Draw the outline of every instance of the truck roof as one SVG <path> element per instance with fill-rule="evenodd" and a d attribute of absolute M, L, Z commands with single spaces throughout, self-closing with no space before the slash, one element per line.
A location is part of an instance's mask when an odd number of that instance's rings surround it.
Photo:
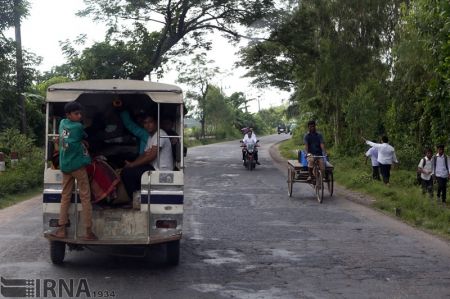
<path fill-rule="evenodd" d="M 46 101 L 49 102 L 70 102 L 75 100 L 82 94 L 88 93 L 91 94 L 99 93 L 103 94 L 107 93 L 116 94 L 147 94 L 154 102 L 161 103 L 183 103 L 183 96 L 181 88 L 175 85 L 162 83 L 137 80 L 109 79 L 103 79 L 99 80 L 89 80 L 68 82 L 55 84 L 48 87 Z"/>

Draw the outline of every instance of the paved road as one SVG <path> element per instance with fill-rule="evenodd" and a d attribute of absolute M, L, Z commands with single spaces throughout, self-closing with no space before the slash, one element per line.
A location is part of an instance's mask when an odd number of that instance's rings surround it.
<path fill-rule="evenodd" d="M 41 237 L 41 210 L 39 197 L 0 211 L 0 276 L 7 278 L 53 279 L 74 278 L 77 284 L 83 277 L 88 281 L 90 290 L 102 290 L 115 291 L 116 298 L 353 298 L 450 298 L 450 247 L 449 243 L 412 228 L 398 221 L 338 196 L 319 205 L 310 187 L 298 184 L 294 185 L 294 198 L 287 197 L 286 174 L 274 166 L 268 152 L 269 146 L 287 137 L 282 135 L 261 138 L 260 158 L 263 165 L 252 172 L 246 171 L 240 162 L 241 157 L 237 142 L 228 142 L 189 149 L 186 173 L 185 234 L 182 242 L 181 263 L 175 268 L 166 266 L 163 261 L 164 249 L 156 246 L 147 258 L 114 257 L 85 251 L 68 253 L 64 267 L 53 266 L 49 261 L 47 241 Z"/>

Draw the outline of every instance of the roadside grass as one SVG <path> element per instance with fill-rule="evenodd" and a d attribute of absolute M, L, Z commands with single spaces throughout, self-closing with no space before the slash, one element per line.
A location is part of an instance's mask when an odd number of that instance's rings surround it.
<path fill-rule="evenodd" d="M 398 169 L 393 169 L 391 172 L 390 186 L 386 186 L 381 182 L 372 180 L 370 161 L 365 166 L 363 157 L 332 157 L 331 162 L 335 167 L 334 174 L 335 181 L 342 186 L 372 196 L 375 200 L 373 207 L 391 215 L 395 216 L 410 224 L 420 228 L 426 229 L 446 238 L 450 238 L 450 207 L 446 208 L 437 203 L 436 199 L 430 200 L 427 195 L 423 195 L 420 187 L 414 184 L 416 177 L 415 172 Z M 281 155 L 288 159 L 296 159 L 297 155 L 295 150 L 299 148 L 291 139 L 279 145 Z"/>
<path fill-rule="evenodd" d="M 42 193 L 42 187 L 36 187 L 21 193 L 5 196 L 1 198 L 0 199 L 0 209 L 1 209 L 14 205 L 18 203 L 29 199 L 33 197 Z"/>

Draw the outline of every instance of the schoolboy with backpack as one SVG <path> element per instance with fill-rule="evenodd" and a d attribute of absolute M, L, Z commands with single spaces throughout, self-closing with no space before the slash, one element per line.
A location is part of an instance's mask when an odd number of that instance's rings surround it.
<path fill-rule="evenodd" d="M 425 151 L 425 156 L 419 161 L 418 168 L 418 182 L 419 180 L 422 187 L 422 192 L 424 196 L 427 192 L 432 200 L 433 196 L 433 180 L 432 176 L 433 172 L 433 162 L 432 164 L 433 154 L 431 148 L 427 148 Z"/>
<path fill-rule="evenodd" d="M 438 203 L 442 198 L 443 205 L 447 205 L 446 204 L 447 183 L 450 176 L 449 165 L 448 157 L 444 153 L 444 145 L 437 146 L 438 152 L 433 158 L 433 175 L 435 176 L 438 186 L 437 195 L 437 199 Z"/>
<path fill-rule="evenodd" d="M 433 197 L 433 176 L 432 178 L 433 170 L 433 165 L 432 161 L 433 157 L 433 152 L 430 147 L 425 150 L 425 155 L 421 160 L 420 158 L 419 164 L 417 170 L 417 179 L 418 183 L 422 186 L 422 194 L 428 193 L 430 195 L 430 199 L 434 198 Z"/>

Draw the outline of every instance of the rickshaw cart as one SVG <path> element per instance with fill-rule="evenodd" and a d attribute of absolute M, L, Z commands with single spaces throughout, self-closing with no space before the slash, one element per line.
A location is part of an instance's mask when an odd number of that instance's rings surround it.
<path fill-rule="evenodd" d="M 333 165 L 327 161 L 325 161 L 326 166 L 325 169 L 325 173 L 323 174 L 318 165 L 317 160 L 315 160 L 313 172 L 315 175 L 310 182 L 307 179 L 309 174 L 307 165 L 304 165 L 297 160 L 288 160 L 288 176 L 287 180 L 288 188 L 288 193 L 289 197 L 292 197 L 294 183 L 301 183 L 310 185 L 314 189 L 316 197 L 319 203 L 323 203 L 324 191 L 324 185 L 326 185 L 330 196 L 330 198 L 333 194 L 334 185 L 333 170 Z M 317 158 L 323 158 L 322 156 Z"/>

